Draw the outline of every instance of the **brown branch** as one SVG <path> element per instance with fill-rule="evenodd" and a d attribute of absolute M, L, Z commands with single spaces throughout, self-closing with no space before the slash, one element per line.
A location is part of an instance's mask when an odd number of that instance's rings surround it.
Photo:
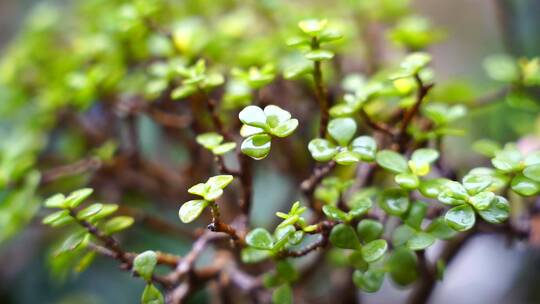
<path fill-rule="evenodd" d="M 418 87 L 416 100 L 412 108 L 404 114 L 398 136 L 398 143 L 402 152 L 404 150 L 406 141 L 408 140 L 407 131 L 409 125 L 418 112 L 422 103 L 422 102 L 429 91 L 434 85 L 433 83 L 429 84 L 424 84 L 419 75 L 415 73 L 414 78 Z"/>
<path fill-rule="evenodd" d="M 219 155 L 215 155 L 214 159 L 218 167 L 219 172 L 222 174 L 227 174 L 232 175 L 236 177 L 240 176 L 240 172 L 236 170 L 231 169 L 226 166 L 224 159 L 224 157 Z"/>
<path fill-rule="evenodd" d="M 317 229 L 309 234 L 317 234 L 321 237 L 318 240 L 299 250 L 288 250 L 282 251 L 277 255 L 281 258 L 290 257 L 299 257 L 304 256 L 317 249 L 326 247 L 328 243 L 329 239 L 329 235 L 332 228 L 339 222 L 324 220 L 317 224 Z"/>
<path fill-rule="evenodd" d="M 240 236 L 234 228 L 230 225 L 226 224 L 221 221 L 220 216 L 219 208 L 216 202 L 211 202 L 210 204 L 212 216 L 212 221 L 207 227 L 210 231 L 215 232 L 221 232 L 225 233 L 230 236 L 233 241 L 240 247 L 245 246 L 244 238 Z"/>
<path fill-rule="evenodd" d="M 328 95 L 326 88 L 324 85 L 323 81 L 321 65 L 321 61 L 314 61 L 314 68 L 313 75 L 315 88 L 315 92 L 316 98 L 320 108 L 320 121 L 319 138 L 325 138 L 327 130 L 329 119 L 329 106 L 327 97 Z M 316 50 L 320 48 L 320 45 L 317 37 L 313 37 L 311 44 L 312 50 Z"/>
<path fill-rule="evenodd" d="M 240 201 L 240 206 L 242 211 L 244 215 L 249 216 L 251 207 L 252 194 L 253 188 L 253 179 L 252 164 L 251 160 L 248 156 L 243 154 L 237 149 L 237 156 L 239 160 L 241 169 L 240 172 L 240 180 L 242 187 L 242 197 Z"/>
<path fill-rule="evenodd" d="M 315 168 L 311 176 L 307 179 L 302 182 L 300 186 L 303 193 L 309 199 L 313 206 L 313 196 L 315 189 L 325 176 L 327 176 L 337 164 L 336 162 L 332 160 L 323 166 Z"/>
<path fill-rule="evenodd" d="M 153 215 L 145 211 L 121 205 L 119 208 L 120 212 L 134 218 L 138 222 L 151 228 L 158 232 L 173 236 L 181 236 L 185 238 L 191 239 L 195 239 L 196 235 L 190 230 L 184 228 L 178 225 L 173 224 L 159 217 Z"/>
<path fill-rule="evenodd" d="M 83 159 L 76 162 L 75 163 L 53 168 L 43 172 L 40 183 L 43 185 L 53 182 L 61 178 L 80 174 L 84 173 L 88 171 L 93 171 L 98 169 L 102 166 L 102 162 L 96 158 L 90 158 L 86 159 Z"/>
<path fill-rule="evenodd" d="M 427 303 L 433 291 L 437 281 L 436 278 L 436 267 L 429 265 L 421 253 L 420 258 L 420 274 L 422 275 L 416 283 L 406 302 L 410 304 L 416 304 Z M 474 235 L 475 231 L 473 227 L 473 229 L 458 236 L 454 239 L 447 242 L 437 260 L 443 260 L 447 266 L 450 263 L 459 252 L 470 238 Z"/>
<path fill-rule="evenodd" d="M 373 121 L 369 115 L 368 115 L 364 109 L 360 109 L 360 114 L 367 125 L 372 129 L 376 131 L 378 131 L 387 135 L 391 138 L 394 138 L 395 135 L 393 130 L 387 125 L 383 123 L 379 123 L 375 121 Z"/>

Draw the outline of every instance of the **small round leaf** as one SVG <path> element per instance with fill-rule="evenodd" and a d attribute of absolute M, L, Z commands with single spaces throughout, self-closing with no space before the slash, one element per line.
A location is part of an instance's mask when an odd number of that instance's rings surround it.
<path fill-rule="evenodd" d="M 256 228 L 248 233 L 246 236 L 246 243 L 250 246 L 259 249 L 270 250 L 273 248 L 274 242 L 271 235 L 270 234 L 266 229 L 262 228 Z"/>
<path fill-rule="evenodd" d="M 453 229 L 457 231 L 465 231 L 470 229 L 474 226 L 475 222 L 475 215 L 474 211 L 472 207 L 464 204 L 453 208 L 448 211 L 445 216 L 446 223 Z"/>
<path fill-rule="evenodd" d="M 147 281 L 151 280 L 153 272 L 157 263 L 157 256 L 155 252 L 150 250 L 144 252 L 137 255 L 133 261 L 133 270 L 139 274 L 143 278 Z"/>
<path fill-rule="evenodd" d="M 257 135 L 253 135 L 245 139 L 242 143 L 241 147 L 241 151 L 252 158 L 258 160 L 265 158 L 269 153 L 271 146 L 271 137 L 266 134 L 259 134 Z"/>
<path fill-rule="evenodd" d="M 351 118 L 337 118 L 330 121 L 328 125 L 328 132 L 332 138 L 336 140 L 339 145 L 344 147 L 348 145 L 350 141 L 353 137 L 356 132 L 357 126 L 355 121 Z"/>
<path fill-rule="evenodd" d="M 330 160 L 336 155 L 338 150 L 335 145 L 325 139 L 317 138 L 310 141 L 308 145 L 308 148 L 311 154 L 314 159 L 320 162 L 325 162 Z"/>
<path fill-rule="evenodd" d="M 179 216 L 182 222 L 185 223 L 189 223 L 193 221 L 198 218 L 204 209 L 208 206 L 209 202 L 204 200 L 192 200 L 187 202 L 182 205 L 179 211 Z"/>
<path fill-rule="evenodd" d="M 396 152 L 388 150 L 379 151 L 376 155 L 376 160 L 379 165 L 384 168 L 390 171 L 397 173 L 404 173 L 408 172 L 408 165 L 406 159 L 400 154 Z"/>
<path fill-rule="evenodd" d="M 362 255 L 365 261 L 369 263 L 372 263 L 380 259 L 384 254 L 387 250 L 388 246 L 387 242 L 385 240 L 379 239 L 380 240 L 375 240 L 368 243 L 364 245 L 361 249 Z"/>
<path fill-rule="evenodd" d="M 335 247 L 345 249 L 356 249 L 360 248 L 360 243 L 357 236 L 355 231 L 350 225 L 344 224 L 339 224 L 334 226 L 331 232 L 329 237 L 330 241 Z"/>

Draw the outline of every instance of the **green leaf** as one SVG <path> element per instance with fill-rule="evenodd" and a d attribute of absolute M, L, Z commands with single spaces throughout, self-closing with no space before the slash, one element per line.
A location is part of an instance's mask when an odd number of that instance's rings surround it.
<path fill-rule="evenodd" d="M 373 204 L 372 200 L 368 197 L 364 197 L 360 196 L 361 192 L 359 192 L 352 196 L 353 197 L 349 200 L 349 204 L 351 209 L 348 214 L 354 218 L 355 218 L 359 217 L 366 213 L 372 208 Z"/>
<path fill-rule="evenodd" d="M 354 284 L 362 290 L 366 292 L 371 293 L 377 292 L 380 288 L 383 282 L 384 276 L 384 272 L 381 270 L 370 270 L 363 272 L 356 270 L 353 274 L 353 280 Z"/>
<path fill-rule="evenodd" d="M 44 218 L 43 217 L 42 223 L 48 225 L 54 225 L 54 223 L 58 222 L 67 221 L 71 222 L 72 220 L 68 210 L 60 210 L 50 214 Z"/>
<path fill-rule="evenodd" d="M 405 223 L 411 227 L 415 229 L 419 230 L 426 214 L 427 210 L 427 204 L 421 201 L 415 201 L 411 206 L 406 218 L 404 220 Z"/>
<path fill-rule="evenodd" d="M 337 118 L 331 120 L 328 125 L 328 132 L 331 137 L 336 140 L 339 145 L 344 147 L 347 146 L 355 134 L 357 129 L 356 122 L 351 118 Z"/>
<path fill-rule="evenodd" d="M 313 70 L 313 63 L 310 61 L 306 59 L 302 58 L 303 60 L 285 68 L 284 73 L 284 78 L 287 79 L 294 79 L 304 75 L 311 74 Z"/>
<path fill-rule="evenodd" d="M 381 222 L 371 219 L 364 219 L 357 224 L 357 232 L 360 239 L 365 243 L 373 241 L 377 239 L 382 235 L 384 228 Z"/>
<path fill-rule="evenodd" d="M 334 57 L 334 53 L 328 50 L 318 49 L 317 50 L 313 50 L 306 53 L 305 56 L 306 59 L 314 61 L 320 61 L 329 60 L 333 58 Z"/>
<path fill-rule="evenodd" d="M 216 176 L 210 177 L 206 183 L 206 185 L 208 185 L 212 188 L 216 188 L 223 189 L 227 186 L 233 181 L 234 177 L 231 175 L 218 175 Z"/>
<path fill-rule="evenodd" d="M 334 159 L 338 164 L 343 165 L 350 165 L 356 163 L 360 161 L 360 157 L 354 152 L 345 150 L 340 152 L 334 156 Z"/>
<path fill-rule="evenodd" d="M 525 158 L 523 162 L 524 166 L 529 167 L 529 166 L 538 165 L 540 164 L 540 151 L 536 151 L 528 154 Z"/>
<path fill-rule="evenodd" d="M 402 70 L 396 75 L 392 76 L 392 78 L 400 78 L 412 76 L 418 73 L 429 64 L 431 60 L 431 56 L 429 54 L 421 52 L 415 52 L 417 53 L 412 53 L 407 56 L 402 62 L 400 66 Z"/>
<path fill-rule="evenodd" d="M 242 125 L 241 129 L 240 130 L 240 135 L 243 137 L 247 137 L 258 134 L 265 133 L 265 130 L 261 128 L 255 127 L 248 125 Z"/>
<path fill-rule="evenodd" d="M 338 221 L 341 221 L 346 222 L 350 220 L 349 216 L 343 211 L 336 207 L 332 205 L 324 205 L 322 209 L 324 214 L 330 219 Z"/>
<path fill-rule="evenodd" d="M 327 20 L 325 19 L 307 19 L 300 21 L 298 24 L 299 28 L 306 34 L 313 37 L 319 35 L 321 31 L 325 29 L 327 24 Z"/>
<path fill-rule="evenodd" d="M 128 216 L 118 216 L 109 220 L 104 224 L 103 229 L 104 232 L 109 235 L 123 230 L 129 227 L 134 223 L 134 219 Z"/>
<path fill-rule="evenodd" d="M 151 284 L 147 284 L 143 292 L 141 299 L 141 303 L 144 304 L 164 304 L 164 299 L 161 293 L 155 286 Z"/>
<path fill-rule="evenodd" d="M 390 171 L 397 173 L 404 173 L 408 172 L 408 165 L 406 159 L 400 154 L 396 152 L 389 150 L 379 151 L 376 155 L 376 160 L 379 165 L 384 168 Z"/>
<path fill-rule="evenodd" d="M 137 273 L 144 279 L 147 281 L 151 281 L 153 272 L 157 263 L 157 256 L 155 252 L 150 250 L 139 254 L 134 258 L 133 263 L 133 270 Z"/>
<path fill-rule="evenodd" d="M 446 189 L 446 183 L 450 180 L 443 178 L 435 178 L 437 179 L 426 180 L 422 180 L 420 184 L 419 190 L 425 197 L 432 198 L 437 198 L 438 195 L 445 189 Z"/>
<path fill-rule="evenodd" d="M 176 88 L 172 91 L 170 97 L 174 100 L 182 99 L 194 94 L 197 90 L 196 86 L 192 85 L 189 85 L 185 84 L 187 85 L 182 85 Z"/>
<path fill-rule="evenodd" d="M 417 258 L 415 253 L 408 249 L 404 247 L 400 247 L 395 249 L 391 254 L 388 259 L 386 265 L 388 269 L 389 274 L 392 280 L 397 284 L 401 286 L 405 286 L 415 282 L 418 276 Z"/>
<path fill-rule="evenodd" d="M 81 203 L 93 193 L 93 189 L 89 188 L 82 188 L 84 189 L 80 189 L 73 192 L 66 198 L 66 202 L 65 203 L 69 205 L 70 208 L 75 208 L 81 204 Z"/>
<path fill-rule="evenodd" d="M 266 123 L 269 127 L 274 128 L 291 120 L 291 114 L 287 111 L 277 106 L 273 105 L 269 105 L 264 108 L 264 113 L 266 117 Z"/>
<path fill-rule="evenodd" d="M 330 241 L 335 247 L 345 249 L 360 249 L 360 244 L 358 238 L 354 230 L 350 225 L 344 224 L 339 224 L 334 226 L 331 232 L 329 237 Z"/>
<path fill-rule="evenodd" d="M 287 281 L 288 282 L 293 282 L 297 280 L 299 275 L 298 271 L 294 268 L 293 264 L 289 262 L 286 260 L 282 260 L 277 263 L 276 268 L 277 272 L 281 278 Z"/>
<path fill-rule="evenodd" d="M 526 167 L 523 172 L 523 175 L 528 178 L 536 182 L 540 182 L 540 164 L 534 164 L 536 165 L 531 165 Z"/>
<path fill-rule="evenodd" d="M 96 203 L 89 206 L 77 213 L 77 218 L 84 220 L 89 218 L 100 212 L 103 209 L 104 205 L 100 203 Z"/>
<path fill-rule="evenodd" d="M 522 175 L 518 175 L 513 178 L 511 182 L 511 189 L 520 195 L 525 196 L 531 196 L 535 195 L 540 192 L 540 183 L 538 183 L 533 180 L 526 177 Z"/>
<path fill-rule="evenodd" d="M 192 200 L 187 202 L 182 205 L 179 211 L 179 216 L 180 220 L 184 223 L 188 223 L 192 222 L 199 217 L 203 210 L 208 206 L 209 202 L 204 200 Z"/>
<path fill-rule="evenodd" d="M 489 187 L 492 183 L 492 179 L 489 176 L 477 174 L 470 174 L 470 173 L 463 177 L 463 185 L 469 194 L 474 195 L 483 191 Z"/>
<path fill-rule="evenodd" d="M 241 258 L 244 263 L 257 263 L 266 259 L 271 256 L 271 252 L 268 250 L 262 250 L 250 247 L 246 248 L 244 248 L 241 253 Z"/>
<path fill-rule="evenodd" d="M 418 250 L 422 250 L 427 248 L 432 245 L 435 241 L 435 237 L 428 233 L 422 232 L 418 232 L 410 238 L 407 242 L 406 244 L 407 248 L 408 248 L 414 251 Z"/>
<path fill-rule="evenodd" d="M 449 227 L 444 218 L 440 217 L 433 220 L 432 221 L 428 226 L 425 231 L 429 233 L 438 239 L 444 240 L 448 240 L 452 238 L 457 234 L 456 231 Z"/>
<path fill-rule="evenodd" d="M 460 183 L 453 181 L 448 181 L 445 185 L 445 189 L 438 195 L 437 199 L 443 203 L 449 205 L 460 205 L 465 203 L 469 196 L 466 190 Z"/>
<path fill-rule="evenodd" d="M 366 244 L 361 248 L 361 252 L 363 257 L 366 262 L 371 263 L 372 263 L 378 260 L 384 255 L 387 250 L 388 246 L 387 242 L 385 240 L 379 239 L 380 240 L 375 240 L 370 242 Z"/>
<path fill-rule="evenodd" d="M 248 233 L 246 236 L 246 242 L 248 245 L 257 249 L 262 249 L 269 250 L 273 248 L 274 244 L 274 242 L 271 235 L 266 229 L 262 228 L 256 228 Z"/>
<path fill-rule="evenodd" d="M 209 188 L 205 183 L 199 183 L 193 186 L 188 189 L 188 193 L 200 196 L 203 196 L 208 192 Z"/>
<path fill-rule="evenodd" d="M 463 205 L 452 208 L 448 211 L 445 216 L 446 223 L 453 229 L 460 232 L 465 231 L 470 229 L 474 226 L 475 222 L 475 216 L 474 211 L 471 206 L 467 205 Z"/>
<path fill-rule="evenodd" d="M 377 147 L 375 140 L 369 136 L 359 136 L 352 141 L 351 146 L 352 151 L 356 152 L 363 161 L 373 161 L 375 158 Z"/>
<path fill-rule="evenodd" d="M 507 220 L 510 214 L 510 206 L 507 200 L 503 197 L 499 196 L 495 196 L 490 205 L 486 209 L 479 211 L 479 215 L 485 220 L 490 223 L 494 224 L 498 224 L 502 223 Z"/>
<path fill-rule="evenodd" d="M 432 163 L 439 158 L 439 152 L 433 149 L 423 148 L 424 149 L 419 149 L 413 152 L 411 156 L 411 160 L 418 163 Z"/>
<path fill-rule="evenodd" d="M 498 54 L 496 55 L 492 55 L 486 58 L 483 64 L 486 71 L 489 77 L 495 80 L 503 82 L 513 82 L 519 79 L 519 71 L 518 66 L 515 59 L 510 56 L 502 54 Z"/>
<path fill-rule="evenodd" d="M 365 271 L 369 268 L 369 264 L 363 259 L 361 251 L 353 251 L 348 257 L 348 263 L 353 267 L 358 270 Z"/>
<path fill-rule="evenodd" d="M 207 186 L 208 188 L 206 192 L 203 197 L 205 201 L 214 201 L 218 198 L 223 194 L 223 189 L 214 187 L 208 187 L 208 184 Z"/>
<path fill-rule="evenodd" d="M 209 133 L 204 133 L 197 136 L 196 139 L 197 143 L 208 149 L 213 149 L 213 148 L 218 146 L 223 140 L 223 136 L 219 135 L 218 133 L 212 132 L 207 132 Z"/>
<path fill-rule="evenodd" d="M 237 145 L 235 142 L 228 142 L 217 146 L 212 149 L 213 154 L 218 155 L 223 155 L 235 149 Z"/>
<path fill-rule="evenodd" d="M 69 251 L 72 251 L 78 248 L 86 242 L 89 238 L 89 234 L 85 231 L 77 233 L 71 235 L 67 238 L 66 239 L 61 246 L 55 253 L 56 256 L 60 255 Z"/>
<path fill-rule="evenodd" d="M 424 149 L 419 149 L 413 152 L 409 166 L 413 172 L 417 175 L 423 176 L 429 173 L 429 164 L 433 163 L 434 161 L 438 159 L 439 155 L 438 151 L 432 149 L 422 148 Z"/>
<path fill-rule="evenodd" d="M 338 150 L 335 145 L 325 139 L 317 138 L 310 141 L 308 145 L 308 149 L 314 159 L 320 162 L 325 162 L 330 160 L 337 154 Z"/>
<path fill-rule="evenodd" d="M 239 118 L 244 124 L 265 129 L 267 128 L 267 118 L 265 112 L 260 107 L 251 105 L 244 108 L 239 114 Z"/>
<path fill-rule="evenodd" d="M 494 167 L 504 172 L 513 172 L 519 170 L 520 168 L 522 157 L 521 153 L 517 149 L 513 148 L 506 148 L 498 152 L 497 151 L 495 158 L 492 159 L 492 163 Z"/>
<path fill-rule="evenodd" d="M 286 43 L 287 46 L 294 47 L 309 46 L 311 41 L 309 38 L 301 36 L 292 36 L 287 38 Z"/>
<path fill-rule="evenodd" d="M 258 160 L 265 158 L 269 153 L 271 146 L 271 137 L 266 134 L 259 134 L 257 135 L 253 135 L 245 139 L 242 143 L 241 147 L 241 151 L 252 158 Z"/>
<path fill-rule="evenodd" d="M 273 291 L 272 296 L 272 303 L 275 304 L 292 304 L 293 302 L 293 292 L 291 288 L 288 284 L 284 284 Z"/>
<path fill-rule="evenodd" d="M 69 206 L 64 195 L 62 194 L 56 194 L 47 199 L 44 203 L 45 207 L 50 208 L 66 208 Z"/>
<path fill-rule="evenodd" d="M 408 210 L 409 206 L 409 199 L 406 192 L 400 189 L 387 189 L 382 192 L 379 200 L 379 204 L 384 211 L 390 215 L 399 216 L 403 214 Z"/>
<path fill-rule="evenodd" d="M 204 82 L 204 87 L 216 87 L 224 83 L 224 79 L 223 75 L 216 73 L 208 74 Z"/>
<path fill-rule="evenodd" d="M 406 225 L 401 225 L 396 228 L 393 233 L 392 238 L 392 243 L 394 247 L 398 247 L 404 245 L 411 238 L 415 235 L 416 231 L 410 227 Z"/>
<path fill-rule="evenodd" d="M 474 151 L 482 155 L 492 158 L 496 155 L 496 153 L 502 149 L 499 143 L 495 141 L 487 139 L 481 139 L 474 142 L 472 147 Z"/>
<path fill-rule="evenodd" d="M 339 32 L 334 30 L 326 29 L 328 30 L 324 30 L 319 36 L 319 39 L 320 43 L 326 43 L 335 41 L 340 39 L 344 36 Z"/>
<path fill-rule="evenodd" d="M 300 237 L 301 236 L 297 234 L 295 229 L 293 225 L 290 225 L 286 226 L 282 226 L 277 228 L 274 233 L 274 238 L 276 241 L 274 244 L 273 248 L 273 252 L 277 252 L 284 248 L 287 244 L 294 243 L 298 241 L 298 237 Z"/>
<path fill-rule="evenodd" d="M 474 196 L 470 197 L 469 201 L 472 206 L 477 210 L 484 210 L 490 206 L 491 202 L 495 197 L 495 194 L 492 192 L 486 191 L 478 193 Z"/>
<path fill-rule="evenodd" d="M 283 138 L 288 136 L 293 133 L 296 129 L 298 127 L 299 123 L 297 119 L 291 119 L 287 121 L 274 128 L 271 129 L 271 134 L 278 137 Z"/>
<path fill-rule="evenodd" d="M 395 182 L 403 188 L 403 189 L 412 190 L 416 189 L 420 185 L 420 181 L 418 177 L 416 175 L 409 173 L 399 173 L 401 174 L 397 174 L 394 178 Z"/>
<path fill-rule="evenodd" d="M 100 219 L 102 219 L 112 214 L 117 211 L 118 207 L 118 205 L 114 204 L 103 204 L 103 208 L 96 214 L 91 217 L 90 219 L 94 221 Z"/>

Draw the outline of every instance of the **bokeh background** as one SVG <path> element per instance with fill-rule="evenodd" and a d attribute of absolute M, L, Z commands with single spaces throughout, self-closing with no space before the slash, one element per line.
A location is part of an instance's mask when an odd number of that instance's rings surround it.
<path fill-rule="evenodd" d="M 482 67 L 483 58 L 494 53 L 507 53 L 517 56 L 535 56 L 540 54 L 540 0 L 451 0 L 418 0 L 413 2 L 418 12 L 446 31 L 446 39 L 430 48 L 434 58 L 434 67 L 440 79 L 471 83 L 480 92 L 489 92 L 497 89 L 497 85 L 488 79 Z M 116 269 L 116 262 L 100 259 L 90 269 L 73 279 L 62 281 L 51 277 L 44 248 L 49 241 L 37 222 L 0 248 L 0 303 L 78 303 L 137 303 L 143 283 Z M 473 239 L 459 255 L 448 270 L 443 284 L 439 284 L 432 298 L 432 303 L 540 303 L 540 254 L 539 250 L 519 243 L 510 244 L 501 236 L 483 236 Z M 451 139 L 446 146 L 453 161 L 464 167 L 484 161 L 479 155 L 467 152 L 476 139 L 487 137 L 502 142 L 519 140 L 528 135 L 538 135 L 536 113 L 512 108 L 501 103 L 472 112 L 471 119 L 463 121 L 463 127 L 474 131 L 465 136 Z M 39 1 L 33 0 L 0 0 L 0 53 L 16 34 L 24 18 Z M 126 241 L 133 250 L 144 250 L 149 244 L 181 254 L 188 250 L 189 243 L 163 237 L 157 238 L 147 230 L 134 231 L 137 237 Z M 290 185 L 275 172 L 259 175 L 254 189 L 277 189 L 285 196 Z M 395 303 L 406 291 L 396 289 L 387 281 L 382 291 L 365 297 L 365 303 Z M 254 200 L 258 206 L 265 206 L 267 198 L 257 195 Z M 191 301 L 204 303 L 208 298 L 201 292 Z M 262 207 L 256 217 L 263 221 L 267 211 Z M 169 216 L 171 221 L 177 220 L 174 214 Z M 70 1 L 56 1 L 61 5 Z"/>

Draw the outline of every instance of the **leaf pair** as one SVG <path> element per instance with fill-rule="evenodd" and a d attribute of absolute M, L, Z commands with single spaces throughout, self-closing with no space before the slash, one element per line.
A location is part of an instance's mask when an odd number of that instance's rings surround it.
<path fill-rule="evenodd" d="M 271 64 L 266 64 L 260 68 L 256 67 L 251 67 L 247 70 L 244 70 L 237 68 L 232 69 L 231 73 L 236 79 L 240 80 L 246 84 L 252 89 L 258 89 L 270 83 L 275 77 L 275 67 Z"/>
<path fill-rule="evenodd" d="M 176 70 L 176 73 L 183 77 L 182 84 L 171 92 L 171 98 L 175 100 L 187 97 L 201 90 L 208 90 L 223 84 L 224 78 L 221 74 L 215 73 L 207 73 L 206 68 L 206 62 L 201 58 L 194 66 L 187 68 L 183 66 L 179 66 Z"/>
<path fill-rule="evenodd" d="M 419 149 L 414 151 L 409 161 L 406 160 L 405 157 L 398 153 L 390 150 L 379 151 L 376 156 L 376 160 L 379 165 L 387 170 L 397 174 L 394 178 L 395 182 L 403 188 L 409 190 L 417 189 L 420 185 L 420 181 L 419 177 L 427 175 L 430 171 L 430 166 L 439 156 L 438 151 L 431 149 Z"/>
<path fill-rule="evenodd" d="M 488 190 L 492 182 L 484 176 L 466 175 L 463 180 L 463 185 L 458 182 L 452 181 L 447 182 L 444 189 L 438 196 L 438 200 L 447 205 L 455 206 L 446 213 L 445 219 L 449 226 L 457 231 L 465 231 L 470 229 L 474 226 L 475 220 L 475 210 L 486 221 L 496 224 L 504 222 L 509 216 L 510 208 L 508 201 L 504 197 L 499 196 Z"/>
<path fill-rule="evenodd" d="M 493 166 L 506 174 L 515 174 L 510 183 L 512 190 L 523 196 L 531 196 L 540 193 L 540 151 L 533 152 L 526 156 L 523 156 L 519 150 L 513 145 L 508 145 L 502 150 L 495 152 L 495 156 L 492 160 Z"/>
<path fill-rule="evenodd" d="M 239 114 L 239 119 L 244 124 L 239 132 L 245 138 L 241 146 L 241 151 L 245 154 L 255 159 L 263 159 L 269 154 L 271 146 L 271 140 L 273 136 L 282 138 L 290 135 L 298 126 L 298 120 L 291 118 L 291 114 L 277 106 L 273 105 L 269 105 L 262 109 L 257 106 L 249 106 L 243 109 Z"/>
<path fill-rule="evenodd" d="M 208 179 L 206 183 L 200 183 L 193 186 L 188 190 L 189 193 L 203 197 L 201 199 L 188 201 L 182 205 L 179 211 L 179 216 L 182 222 L 189 223 L 197 219 L 205 208 L 223 194 L 223 189 L 233 181 L 233 175 L 217 175 L 219 176 L 214 176 Z"/>
<path fill-rule="evenodd" d="M 211 151 L 215 155 L 222 155 L 228 153 L 236 148 L 236 142 L 229 142 L 223 143 L 223 136 L 217 133 L 213 132 L 207 132 L 209 133 L 204 133 L 197 136 L 196 139 L 197 143 L 198 143 L 207 149 Z"/>
<path fill-rule="evenodd" d="M 372 137 L 366 136 L 360 136 L 352 140 L 356 132 L 357 128 L 356 122 L 351 118 L 337 118 L 330 121 L 328 127 L 328 133 L 332 140 L 317 138 L 310 141 L 308 148 L 313 158 L 318 161 L 323 162 L 334 160 L 339 164 L 348 165 L 361 161 L 371 161 L 375 158 L 376 148 L 376 142 Z"/>
<path fill-rule="evenodd" d="M 388 249 L 388 245 L 386 241 L 382 239 L 377 239 L 383 231 L 374 231 L 372 227 L 367 228 L 365 222 L 361 227 L 360 222 L 357 228 L 358 235 L 354 228 L 347 224 L 341 223 L 334 226 L 330 234 L 329 239 L 330 241 L 335 247 L 343 249 L 351 249 L 359 252 L 360 256 L 356 258 L 360 258 L 367 263 L 373 263 L 382 258 Z"/>
<path fill-rule="evenodd" d="M 282 250 L 289 246 L 296 245 L 302 241 L 304 237 L 304 232 L 300 230 L 296 230 L 293 225 L 288 225 L 286 226 L 278 227 L 272 236 L 265 228 L 255 228 L 246 235 L 246 242 L 249 246 L 242 251 L 242 260 L 247 263 L 255 263 L 263 260 L 269 257 L 277 255 Z"/>

